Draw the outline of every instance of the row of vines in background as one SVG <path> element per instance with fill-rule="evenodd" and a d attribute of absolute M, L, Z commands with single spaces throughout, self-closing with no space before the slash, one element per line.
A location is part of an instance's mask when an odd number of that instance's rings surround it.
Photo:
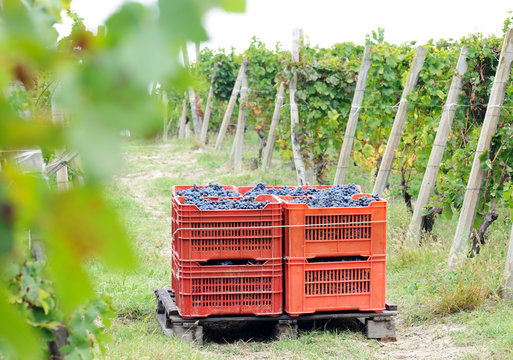
<path fill-rule="evenodd" d="M 293 67 L 298 74 L 298 89 L 296 98 L 300 112 L 299 137 L 304 159 L 313 159 L 306 165 L 314 167 L 317 182 L 328 185 L 332 180 L 349 113 L 364 49 L 361 45 L 341 43 L 327 49 L 303 44 L 300 63 L 292 63 L 290 53 L 278 46 L 273 50 L 268 49 L 255 37 L 246 51 L 241 54 L 219 50 L 203 49 L 196 64 L 191 65 L 197 82 L 198 99 L 205 100 L 215 63 L 217 67 L 214 86 L 215 104 L 209 130 L 211 138 L 216 135 L 240 65 L 245 57 L 249 60 L 248 71 L 250 90 L 247 123 L 248 128 L 266 135 L 270 125 L 278 81 L 287 87 Z M 463 89 L 431 204 L 449 217 L 461 207 L 473 156 L 486 110 L 486 106 L 497 66 L 502 42 L 502 38 L 473 34 L 458 40 L 430 42 L 426 45 L 428 53 L 415 90 L 409 96 L 409 113 L 394 163 L 394 172 L 398 175 L 390 186 L 392 193 L 402 194 L 407 205 L 411 210 L 411 199 L 418 194 L 433 142 L 461 47 L 465 45 L 469 47 L 467 59 L 470 67 L 464 77 Z M 379 29 L 367 37 L 367 44 L 372 46 L 371 56 L 372 62 L 353 146 L 353 160 L 355 165 L 371 172 L 378 170 L 416 46 L 414 42 L 395 45 L 385 42 L 383 29 Z M 513 156 L 513 128 L 511 115 L 513 103 L 513 86 L 509 86 L 497 134 L 494 138 L 490 152 L 483 157 L 482 162 L 489 170 L 475 227 L 480 225 L 485 213 L 495 211 L 499 199 L 506 207 L 513 208 L 511 185 Z M 281 110 L 282 118 L 278 131 L 277 146 L 284 161 L 292 160 L 290 140 L 290 108 L 287 100 Z M 237 107 L 231 123 L 235 123 Z M 177 94 L 176 98 L 183 99 L 183 94 Z"/>
<path fill-rule="evenodd" d="M 463 202 L 466 186 L 485 114 L 489 96 L 498 64 L 502 43 L 502 39 L 493 36 L 485 37 L 476 34 L 465 37 L 460 41 L 469 47 L 467 58 L 469 66 L 464 78 L 463 91 L 460 97 L 460 106 L 457 110 L 453 125 L 453 130 L 448 142 L 446 151 L 440 171 L 436 189 L 436 194 L 431 205 L 440 207 L 444 216 L 451 217 L 454 210 L 459 210 Z M 489 168 L 488 176 L 492 176 L 484 184 L 484 190 L 481 195 L 480 205 L 477 211 L 474 228 L 479 228 L 486 213 L 490 212 L 495 220 L 497 216 L 495 213 L 496 205 L 489 206 L 502 200 L 502 207 L 513 209 L 512 198 L 503 196 L 507 191 L 511 192 L 511 178 L 513 174 L 512 168 L 507 166 L 501 176 L 497 176 L 497 171 L 501 172 L 501 168 L 507 163 L 512 164 L 513 159 L 507 151 L 499 150 L 495 143 L 504 141 L 509 142 L 508 150 L 512 148 L 512 139 L 504 135 L 504 131 L 512 133 L 513 129 L 513 123 L 510 114 L 513 103 L 513 86 L 510 85 L 506 95 L 497 133 L 492 140 L 491 151 L 481 157 L 482 165 Z M 474 251 L 480 251 L 474 233 L 472 242 Z M 495 167 L 489 167 L 490 162 L 495 157 Z M 483 242 L 486 227 L 479 236 Z M 511 79 L 509 83 L 513 85 Z"/>
<path fill-rule="evenodd" d="M 214 86 L 215 103 L 219 106 L 215 106 L 211 118 L 210 129 L 218 129 L 227 102 L 233 89 L 238 71 L 244 57 L 250 59 L 248 67 L 250 93 L 248 97 L 249 109 L 248 122 L 252 128 L 268 130 L 268 120 L 271 116 L 273 111 L 273 103 L 276 95 L 275 80 L 282 69 L 283 58 L 289 55 L 278 47 L 273 51 L 266 49 L 263 43 L 254 38 L 244 54 L 237 55 L 233 52 L 227 53 L 222 49 L 215 51 L 207 48 L 203 49 L 199 55 L 199 61 L 190 69 L 198 82 L 198 97 L 205 101 L 209 88 L 211 75 L 216 72 Z M 238 110 L 236 106 L 234 117 L 235 119 Z"/>

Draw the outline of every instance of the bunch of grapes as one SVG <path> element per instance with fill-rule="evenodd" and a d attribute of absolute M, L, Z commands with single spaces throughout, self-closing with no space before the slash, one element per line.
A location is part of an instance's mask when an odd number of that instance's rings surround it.
<path fill-rule="evenodd" d="M 218 184 L 214 184 L 210 181 L 208 186 L 200 187 L 195 184 L 194 183 L 193 187 L 187 190 L 181 190 L 177 192 L 177 196 L 199 195 L 205 197 L 239 197 L 240 194 L 232 190 L 225 190 L 222 186 Z"/>
<path fill-rule="evenodd" d="M 339 185 L 326 189 L 321 190 L 314 188 L 308 188 L 304 190 L 300 187 L 294 188 L 286 186 L 282 186 L 281 188 L 266 188 L 266 183 L 259 183 L 253 188 L 247 192 L 246 192 L 245 196 L 256 196 L 262 194 L 270 194 L 278 196 L 292 196 L 296 197 L 301 196 L 311 196 L 311 195 L 324 197 L 328 196 L 332 194 L 337 195 L 349 196 L 360 193 L 359 189 L 357 188 L 355 184 L 350 184 L 346 186 Z"/>
<path fill-rule="evenodd" d="M 357 188 L 355 184 L 351 183 L 346 186 L 339 185 L 329 188 L 321 190 L 318 194 L 315 194 L 316 196 L 321 197 L 339 197 L 337 196 L 349 197 L 355 194 L 360 194 L 360 190 Z"/>
<path fill-rule="evenodd" d="M 255 209 L 261 209 L 265 207 L 270 201 L 255 201 L 254 197 L 239 198 L 233 199 L 223 199 L 213 200 L 205 198 L 203 196 L 196 193 L 191 193 L 185 198 L 185 203 L 195 205 L 201 210 L 229 210 L 236 209 L 240 210 Z"/>
<path fill-rule="evenodd" d="M 286 186 L 282 186 L 281 188 L 266 188 L 266 183 L 259 183 L 253 188 L 244 194 L 247 196 L 255 196 L 263 194 L 269 194 L 279 196 L 303 196 L 312 195 L 320 190 L 313 188 L 307 189 L 306 191 L 300 188 L 294 188 Z"/>
<path fill-rule="evenodd" d="M 379 196 L 376 194 L 369 197 L 361 197 L 358 199 L 354 199 L 350 196 L 343 196 L 345 195 L 334 193 L 336 194 L 331 194 L 325 197 L 316 196 L 310 197 L 299 198 L 292 200 L 292 203 L 302 203 L 306 204 L 311 208 L 320 208 L 343 207 L 365 207 L 369 206 L 373 202 L 379 200 Z"/>

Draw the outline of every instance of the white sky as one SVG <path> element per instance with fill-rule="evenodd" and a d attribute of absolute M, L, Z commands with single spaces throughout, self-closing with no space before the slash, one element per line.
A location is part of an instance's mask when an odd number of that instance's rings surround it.
<path fill-rule="evenodd" d="M 481 32 L 485 34 L 501 34 L 504 18 L 513 16 L 509 11 L 513 10 L 513 1 L 509 0 L 419 0 L 363 0 L 357 1 L 329 0 L 247 0 L 246 12 L 242 14 L 228 14 L 216 9 L 206 14 L 204 22 L 211 40 L 201 45 L 213 48 L 225 47 L 228 51 L 233 45 L 238 52 L 246 49 L 252 37 L 256 36 L 265 43 L 267 47 L 272 48 L 280 41 L 284 49 L 290 49 L 291 45 L 293 28 L 302 27 L 311 44 L 326 47 L 338 42 L 350 41 L 363 45 L 367 34 L 379 27 L 385 28 L 385 40 L 392 43 L 400 43 L 414 40 L 422 44 L 430 39 L 451 38 L 457 39 L 472 32 Z M 122 4 L 124 0 L 72 0 L 71 7 L 83 17 L 87 27 L 94 29 Z M 62 35 L 69 29 L 69 25 L 58 28 Z M 138 0 L 143 3 L 154 3 L 156 0 Z"/>

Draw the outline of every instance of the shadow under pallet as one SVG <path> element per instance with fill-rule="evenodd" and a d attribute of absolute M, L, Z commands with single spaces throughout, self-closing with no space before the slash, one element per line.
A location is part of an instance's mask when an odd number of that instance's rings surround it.
<path fill-rule="evenodd" d="M 378 313 L 374 312 L 348 311 L 334 312 L 320 312 L 295 316 L 284 314 L 277 316 L 234 315 L 224 316 L 214 316 L 191 319 L 185 319 L 180 316 L 174 300 L 173 292 L 169 288 L 154 289 L 157 305 L 156 316 L 164 334 L 169 337 L 175 336 L 185 342 L 199 344 L 203 344 L 203 327 L 215 324 L 227 324 L 257 322 L 270 322 L 273 327 L 267 327 L 270 336 L 278 339 L 287 338 L 296 338 L 298 331 L 298 323 L 321 320 L 354 319 L 361 323 L 367 338 L 385 341 L 396 341 L 395 317 L 397 313 L 397 305 L 386 302 L 386 307 L 384 311 Z"/>

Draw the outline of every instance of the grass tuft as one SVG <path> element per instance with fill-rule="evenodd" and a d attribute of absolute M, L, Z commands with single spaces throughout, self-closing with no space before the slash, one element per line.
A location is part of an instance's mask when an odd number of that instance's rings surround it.
<path fill-rule="evenodd" d="M 469 311 L 477 309 L 485 305 L 486 299 L 491 298 L 498 299 L 498 290 L 500 286 L 500 277 L 497 271 L 497 264 L 486 263 L 481 257 L 477 259 L 470 259 L 460 268 L 454 271 L 446 270 L 442 270 L 431 280 L 433 284 L 431 288 L 433 292 L 426 300 L 427 308 L 430 313 L 437 316 L 443 316 L 463 311 Z"/>
<path fill-rule="evenodd" d="M 440 286 L 439 293 L 429 305 L 429 311 L 436 315 L 443 316 L 457 312 L 474 310 L 483 305 L 484 301 L 486 298 L 486 292 L 484 288 L 478 284 L 466 280 L 464 281 L 460 281 L 454 284 L 452 281 L 444 281 Z"/>

